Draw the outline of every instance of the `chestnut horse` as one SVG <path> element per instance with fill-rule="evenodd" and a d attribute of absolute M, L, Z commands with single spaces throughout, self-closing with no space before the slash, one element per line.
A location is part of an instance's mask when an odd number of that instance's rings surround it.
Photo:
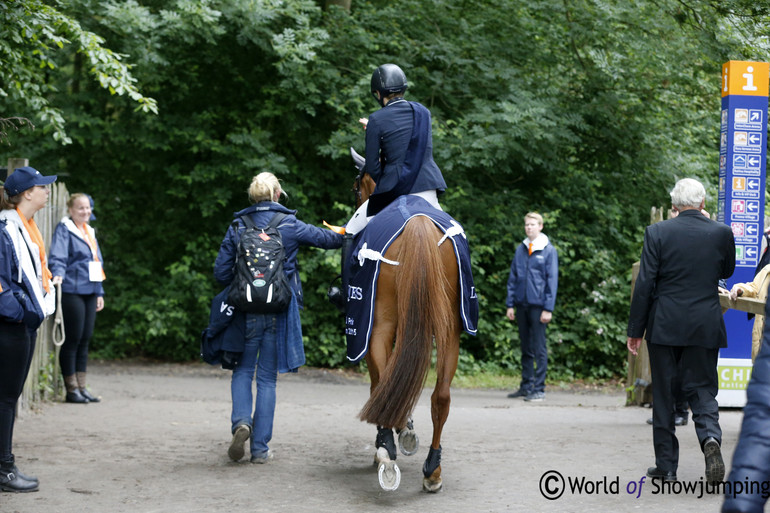
<path fill-rule="evenodd" d="M 379 468 L 380 485 L 387 490 L 396 490 L 400 480 L 400 472 L 395 464 L 395 449 L 392 428 L 406 435 L 407 444 L 413 446 L 405 451 L 403 435 L 399 437 L 402 452 L 409 455 L 417 451 L 417 440 L 413 434 L 410 416 L 421 394 L 430 365 L 434 339 L 437 353 L 436 368 L 437 380 L 431 398 L 431 411 L 433 434 L 428 456 L 423 467 L 423 490 L 436 493 L 442 486 L 440 459 L 442 430 L 449 414 L 450 402 L 450 385 L 457 369 L 461 329 L 458 265 L 452 242 L 438 244 L 444 233 L 427 216 L 419 215 L 410 219 L 402 232 L 388 248 L 383 257 L 399 265 L 381 265 L 377 281 L 373 323 L 366 360 L 371 379 L 370 396 L 359 415 L 360 419 L 378 426 L 376 463 Z M 371 195 L 376 184 L 368 174 L 360 173 L 355 184 L 357 208 Z"/>

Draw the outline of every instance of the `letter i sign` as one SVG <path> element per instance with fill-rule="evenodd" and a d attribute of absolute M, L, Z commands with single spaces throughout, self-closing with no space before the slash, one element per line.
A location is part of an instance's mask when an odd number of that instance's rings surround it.
<path fill-rule="evenodd" d="M 758 96 L 768 96 L 770 72 L 770 63 L 762 62 L 729 61 L 723 65 L 722 80 L 722 96 L 735 95 Z"/>

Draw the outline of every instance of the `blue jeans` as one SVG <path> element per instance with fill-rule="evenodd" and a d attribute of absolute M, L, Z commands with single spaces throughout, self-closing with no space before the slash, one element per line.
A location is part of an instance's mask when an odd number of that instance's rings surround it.
<path fill-rule="evenodd" d="M 540 322 L 540 317 L 544 308 L 537 306 L 516 306 L 519 335 L 522 355 L 522 376 L 520 388 L 528 392 L 544 392 L 547 367 L 546 324 Z"/>
<path fill-rule="evenodd" d="M 278 370 L 276 339 L 276 319 L 275 315 L 247 314 L 245 348 L 241 360 L 233 371 L 231 383 L 232 407 L 232 432 L 240 425 L 245 424 L 251 426 L 252 430 L 250 447 L 252 456 L 260 457 L 268 452 L 268 443 L 271 439 L 276 400 L 276 386 Z M 256 369 L 257 393 L 252 417 L 252 383 Z"/>

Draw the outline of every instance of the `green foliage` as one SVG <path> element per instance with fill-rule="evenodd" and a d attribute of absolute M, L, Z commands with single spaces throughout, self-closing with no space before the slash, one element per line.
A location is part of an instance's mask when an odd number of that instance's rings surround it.
<path fill-rule="evenodd" d="M 0 67 L 3 71 L 0 81 L 0 96 L 3 100 L 5 112 L 16 114 L 23 112 L 39 124 L 43 125 L 44 132 L 53 134 L 54 140 L 67 144 L 71 141 L 64 128 L 65 122 L 61 108 L 48 98 L 58 90 L 49 78 L 50 71 L 56 71 L 67 79 L 68 72 L 62 68 L 59 55 L 67 45 L 72 45 L 79 56 L 79 66 L 86 68 L 88 74 L 113 95 L 126 95 L 138 104 L 137 110 L 158 113 L 156 100 L 143 95 L 136 86 L 136 80 L 131 73 L 128 65 L 122 62 L 124 55 L 118 54 L 103 46 L 104 39 L 93 33 L 82 29 L 78 21 L 40 0 L 8 0 L 0 4 Z"/>
<path fill-rule="evenodd" d="M 427 105 L 433 114 L 434 156 L 450 186 L 441 205 L 464 225 L 469 238 L 481 312 L 478 337 L 462 337 L 461 375 L 493 369 L 515 373 L 520 363 L 517 329 L 505 317 L 506 286 L 511 257 L 523 237 L 523 215 L 532 209 L 541 212 L 560 259 L 559 295 L 549 335 L 553 376 L 608 378 L 624 374 L 630 267 L 638 257 L 650 206 L 667 206 L 667 192 L 676 178 L 695 175 L 716 191 L 720 64 L 728 59 L 768 60 L 767 9 L 753 2 L 709 2 L 584 0 L 564 3 L 418 0 L 354 2 L 350 11 L 307 0 L 260 2 L 249 0 L 70 0 L 62 3 L 18 0 L 0 3 L 0 88 L 14 116 L 24 116 L 45 130 L 15 132 L 14 153 L 28 156 L 43 172 L 57 172 L 72 191 L 84 190 L 96 198 L 97 228 L 105 256 L 107 307 L 98 317 L 94 346 L 104 356 L 142 355 L 177 360 L 197 359 L 199 333 L 207 323 L 209 302 L 218 289 L 211 276 L 214 258 L 233 213 L 247 205 L 246 189 L 253 175 L 267 169 L 279 175 L 289 196 L 285 202 L 305 222 L 343 224 L 352 212 L 351 185 L 355 174 L 346 152 L 350 145 L 363 152 L 363 132 L 357 120 L 378 108 L 369 93 L 370 71 L 383 62 L 397 62 L 409 78 L 408 97 Z M 298 254 L 306 301 L 302 317 L 309 365 L 337 366 L 346 363 L 341 318 L 325 300 L 325 290 L 338 269 L 338 253 L 305 248 Z M 158 116 L 145 116 L 117 97 L 121 92 L 149 112 L 159 105 Z M 50 131 L 73 143 L 63 147 L 45 135 Z"/>
<path fill-rule="evenodd" d="M 41 397 L 51 397 L 55 390 L 55 385 L 54 381 L 56 374 L 55 370 L 57 365 L 55 351 L 48 352 L 48 359 L 38 369 L 37 391 L 38 391 Z"/>

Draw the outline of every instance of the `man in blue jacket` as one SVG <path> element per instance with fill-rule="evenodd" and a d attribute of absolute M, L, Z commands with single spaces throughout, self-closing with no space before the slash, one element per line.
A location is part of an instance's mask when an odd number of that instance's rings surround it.
<path fill-rule="evenodd" d="M 513 398 L 524 397 L 525 401 L 543 401 L 545 397 L 545 380 L 547 368 L 546 327 L 551 320 L 556 298 L 558 279 L 558 258 L 555 248 L 551 245 L 547 236 L 542 233 L 543 219 L 538 213 L 530 212 L 524 216 L 526 237 L 516 250 L 511 266 L 507 287 L 506 314 L 509 320 L 515 321 L 518 311 L 518 325 L 522 356 L 522 376 L 519 389 L 507 396 Z"/>

